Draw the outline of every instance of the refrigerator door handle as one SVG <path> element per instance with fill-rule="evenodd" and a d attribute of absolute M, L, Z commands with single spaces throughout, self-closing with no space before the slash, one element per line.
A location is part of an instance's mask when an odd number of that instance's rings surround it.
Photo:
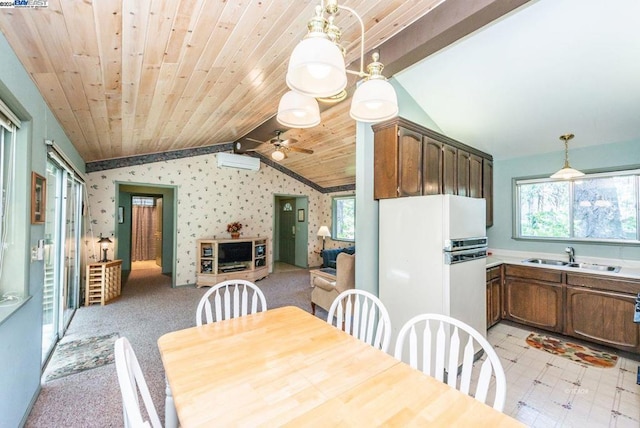
<path fill-rule="evenodd" d="M 461 263 L 487 257 L 487 246 L 482 248 L 475 248 L 453 252 L 447 251 L 444 252 L 444 263 L 447 265 Z"/>

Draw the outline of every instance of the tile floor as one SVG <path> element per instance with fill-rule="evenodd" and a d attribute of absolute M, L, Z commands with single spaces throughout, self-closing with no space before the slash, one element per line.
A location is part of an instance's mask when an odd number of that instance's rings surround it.
<path fill-rule="evenodd" d="M 625 358 L 620 355 L 615 368 L 599 368 L 585 365 L 531 347 L 524 341 L 532 330 L 503 322 L 491 328 L 488 333 L 488 340 L 493 346 L 500 358 L 507 377 L 507 396 L 504 412 L 529 426 L 536 427 L 640 427 L 640 385 L 636 384 L 637 371 L 640 361 Z"/>

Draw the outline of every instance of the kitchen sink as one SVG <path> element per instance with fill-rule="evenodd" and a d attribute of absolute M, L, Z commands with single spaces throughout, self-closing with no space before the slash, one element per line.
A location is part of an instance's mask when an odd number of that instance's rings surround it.
<path fill-rule="evenodd" d="M 567 267 L 592 270 L 608 272 L 619 272 L 621 268 L 620 266 L 613 266 L 596 264 L 588 263 L 570 263 L 566 265 Z"/>
<path fill-rule="evenodd" d="M 529 258 L 531 259 L 526 259 L 522 261 L 528 263 L 533 263 L 546 265 L 561 266 L 565 266 L 569 264 L 568 262 L 563 261 L 559 260 L 547 259 L 533 258 Z"/>
<path fill-rule="evenodd" d="M 532 263 L 536 264 L 566 267 L 579 269 L 592 270 L 606 272 L 619 272 L 621 268 L 620 266 L 614 266 L 604 265 L 589 263 L 566 262 L 566 261 L 550 259 L 531 258 L 523 260 L 523 262 L 528 263 Z"/>

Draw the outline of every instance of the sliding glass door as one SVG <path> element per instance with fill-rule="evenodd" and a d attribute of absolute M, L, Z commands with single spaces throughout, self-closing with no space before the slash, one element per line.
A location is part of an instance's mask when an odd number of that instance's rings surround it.
<path fill-rule="evenodd" d="M 50 158 L 47 165 L 47 211 L 45 227 L 45 278 L 43 302 L 43 350 L 42 361 L 45 362 L 58 339 L 62 336 L 68 325 L 75 310 L 79 306 L 80 274 L 80 234 L 82 221 L 81 214 L 83 184 L 75 178 L 73 174 L 60 163 Z"/>

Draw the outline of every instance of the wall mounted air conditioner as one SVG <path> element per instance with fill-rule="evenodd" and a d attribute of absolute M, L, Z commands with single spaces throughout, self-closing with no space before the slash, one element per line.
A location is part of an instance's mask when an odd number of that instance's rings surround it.
<path fill-rule="evenodd" d="M 252 157 L 241 155 L 225 153 L 217 153 L 217 163 L 218 167 L 227 167 L 240 169 L 244 169 L 256 171 L 260 170 L 260 159 Z"/>

